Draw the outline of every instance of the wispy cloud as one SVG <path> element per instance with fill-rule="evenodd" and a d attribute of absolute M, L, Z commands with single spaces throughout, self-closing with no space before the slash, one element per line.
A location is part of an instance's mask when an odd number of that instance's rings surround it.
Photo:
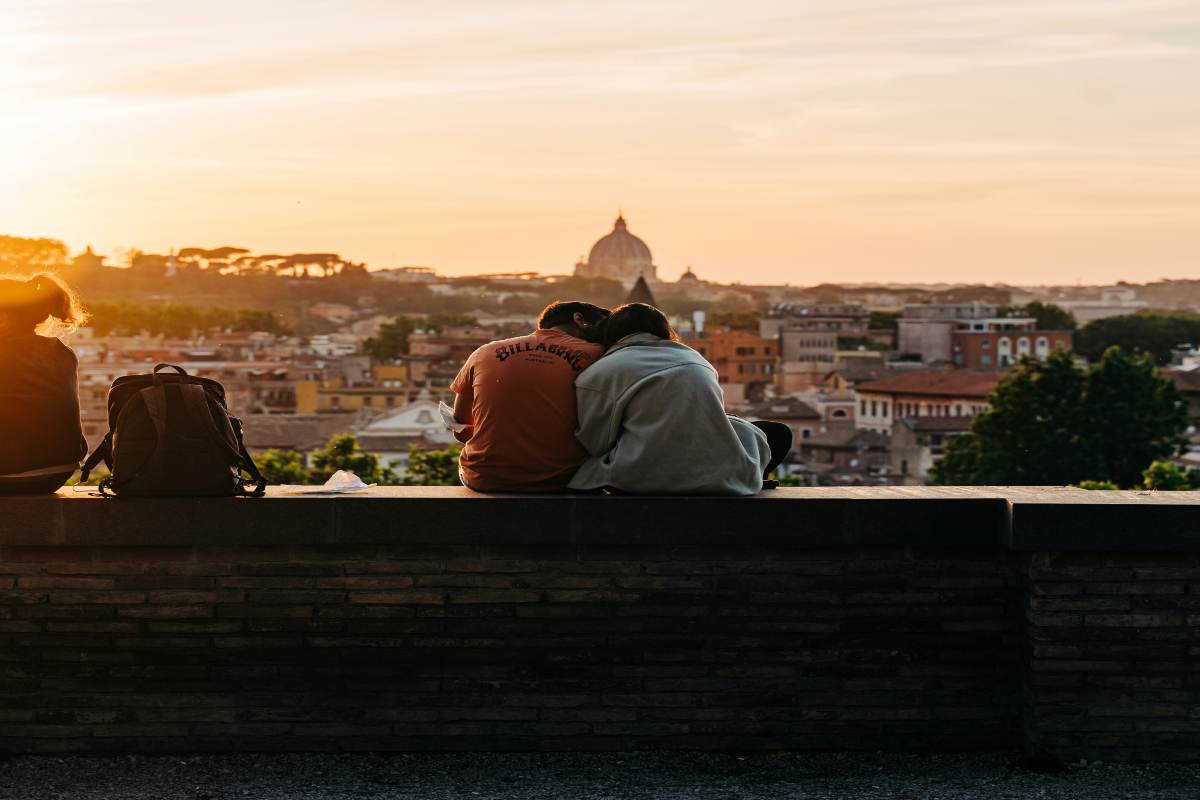
<path fill-rule="evenodd" d="M 1098 207 L 1115 231 L 1131 208 L 1160 208 L 1175 215 L 1200 184 L 1200 84 L 1183 78 L 1200 72 L 1200 3 L 1165 0 L 803 0 L 665 0 L 649 3 L 632 0 L 460 0 L 449 5 L 403 0 L 208 0 L 202 4 L 135 0 L 42 0 L 0 6 L 0 173 L 27 191 L 0 201 L 0 217 L 49 230 L 71 213 L 65 233 L 98 240 L 97 229 L 119 229 L 127 245 L 155 225 L 254 224 L 283 236 L 334 224 L 362 259 L 395 252 L 394 236 L 416 236 L 412 258 L 450 267 L 479 263 L 481 228 L 582 215 L 624 203 L 661 209 L 660 230 L 701 230 L 719 223 L 763 243 L 754 264 L 740 264 L 751 245 L 722 239 L 701 253 L 663 244 L 658 253 L 730 269 L 785 268 L 782 253 L 795 250 L 794 206 L 828 217 L 812 236 L 858 225 L 853 208 L 890 209 L 917 236 L 927 235 L 905 212 L 930 206 L 960 214 L 960 232 L 998 230 L 1035 207 Z M 560 250 L 581 248 L 547 226 L 526 236 L 546 249 L 531 254 L 524 243 L 500 268 L 552 263 Z M 55 187 L 67 181 L 103 192 L 122 213 L 73 206 Z M 187 197 L 189 213 L 169 213 L 149 200 L 165 193 Z M 387 219 L 416 220 L 442 238 L 430 240 Z M 729 223 L 730 197 L 745 215 Z M 1175 242 L 1178 230 L 1164 227 L 1161 240 Z"/>

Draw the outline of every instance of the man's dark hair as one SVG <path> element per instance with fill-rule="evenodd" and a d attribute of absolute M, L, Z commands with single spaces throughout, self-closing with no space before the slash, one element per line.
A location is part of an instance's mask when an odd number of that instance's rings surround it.
<path fill-rule="evenodd" d="M 678 340 L 678 335 L 671 327 L 664 313 L 656 307 L 642 303 L 630 303 L 621 306 L 614 310 L 607 320 L 604 328 L 602 342 L 605 351 L 625 336 L 637 333 L 650 333 L 663 339 Z"/>
<path fill-rule="evenodd" d="M 579 301 L 555 301 L 544 308 L 539 317 L 537 325 L 538 329 L 546 329 L 572 323 L 576 313 L 581 314 L 589 325 L 594 325 L 608 317 L 610 313 L 608 309 L 590 303 Z"/>

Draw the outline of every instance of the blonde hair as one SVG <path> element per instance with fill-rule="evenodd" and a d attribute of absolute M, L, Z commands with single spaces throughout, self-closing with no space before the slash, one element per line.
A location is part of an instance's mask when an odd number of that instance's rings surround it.
<path fill-rule="evenodd" d="M 73 332 L 87 321 L 87 315 L 82 307 L 74 290 L 60 278 L 48 272 L 41 272 L 27 278 L 20 276 L 0 276 L 0 333 L 20 333 L 31 332 L 49 336 L 61 336 Z"/>

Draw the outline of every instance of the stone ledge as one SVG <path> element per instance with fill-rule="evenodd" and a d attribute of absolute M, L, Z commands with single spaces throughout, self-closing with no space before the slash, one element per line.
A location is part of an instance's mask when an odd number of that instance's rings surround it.
<path fill-rule="evenodd" d="M 800 549 L 838 546 L 1007 548 L 1016 551 L 1200 551 L 1200 493 L 1094 492 L 1062 488 L 966 487 L 784 488 L 752 498 L 608 497 L 562 495 L 480 495 L 459 487 L 382 487 L 350 496 L 298 496 L 272 489 L 264 499 L 107 499 L 66 490 L 51 496 L 0 498 L 0 546 L 150 546 L 436 544 L 621 545 L 786 544 Z"/>

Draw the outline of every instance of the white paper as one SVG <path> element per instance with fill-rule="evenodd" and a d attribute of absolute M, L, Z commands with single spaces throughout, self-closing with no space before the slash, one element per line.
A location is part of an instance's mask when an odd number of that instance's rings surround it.
<path fill-rule="evenodd" d="M 365 484 L 353 471 L 343 470 L 338 470 L 322 486 L 285 485 L 280 488 L 285 492 L 292 494 L 336 494 L 362 491 L 370 488 L 376 484 Z"/>
<path fill-rule="evenodd" d="M 468 427 L 468 425 L 457 422 L 454 417 L 454 411 L 448 404 L 443 401 L 439 401 L 438 407 L 444 424 L 448 430 L 457 433 L 462 431 Z"/>

